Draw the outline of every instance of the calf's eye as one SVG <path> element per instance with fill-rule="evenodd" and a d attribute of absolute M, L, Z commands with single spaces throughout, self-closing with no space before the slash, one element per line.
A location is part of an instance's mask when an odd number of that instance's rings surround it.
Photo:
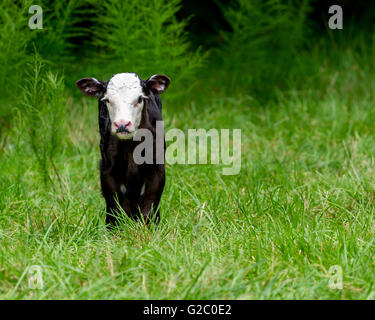
<path fill-rule="evenodd" d="M 142 101 L 142 96 L 139 96 L 137 103 L 140 104 Z"/>

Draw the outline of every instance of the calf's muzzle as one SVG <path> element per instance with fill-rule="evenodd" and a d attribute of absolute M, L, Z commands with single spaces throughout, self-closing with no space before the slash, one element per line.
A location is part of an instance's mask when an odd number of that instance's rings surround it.
<path fill-rule="evenodd" d="M 113 127 L 117 134 L 118 133 L 129 133 L 130 131 L 131 123 L 130 121 L 120 120 L 118 121 L 114 121 L 113 123 Z"/>

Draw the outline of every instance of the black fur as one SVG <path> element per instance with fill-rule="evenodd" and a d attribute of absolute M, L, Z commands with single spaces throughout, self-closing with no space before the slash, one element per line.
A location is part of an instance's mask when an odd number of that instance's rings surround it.
<path fill-rule="evenodd" d="M 139 219 L 141 215 L 148 224 L 153 217 L 155 222 L 159 221 L 160 215 L 159 204 L 165 184 L 165 168 L 164 164 L 156 164 L 156 121 L 162 121 L 162 105 L 159 93 L 163 91 L 157 91 L 158 85 L 167 81 L 166 89 L 169 84 L 169 78 L 162 75 L 152 76 L 152 81 L 139 80 L 144 92 L 149 98 L 144 100 L 144 105 L 142 115 L 142 119 L 139 128 L 144 128 L 150 130 L 153 136 L 153 163 L 140 165 L 136 164 L 133 158 L 133 152 L 136 146 L 143 141 L 126 140 L 122 140 L 111 133 L 111 123 L 106 103 L 100 100 L 106 90 L 107 83 L 99 81 L 102 91 L 101 95 L 97 94 L 97 90 L 90 87 L 98 85 L 97 80 L 90 82 L 89 78 L 82 79 L 77 81 L 77 85 L 80 90 L 87 95 L 99 97 L 99 117 L 98 117 L 100 136 L 100 150 L 101 154 L 100 167 L 100 176 L 102 192 L 106 202 L 106 223 L 111 225 L 116 223 L 118 214 L 118 206 L 116 200 L 127 215 L 134 219 Z M 125 185 L 126 191 L 124 195 L 121 190 L 121 185 Z M 143 196 L 141 190 L 144 183 L 145 189 Z M 163 147 L 165 156 L 165 139 Z"/>
<path fill-rule="evenodd" d="M 164 164 L 156 164 L 156 120 L 162 121 L 161 111 L 162 107 L 160 97 L 151 95 L 145 101 L 140 128 L 145 128 L 150 130 L 153 134 L 154 146 L 153 150 L 154 154 L 154 163 L 138 165 L 134 162 L 133 155 L 134 148 L 142 141 L 122 140 L 111 134 L 110 129 L 110 122 L 107 108 L 104 102 L 99 100 L 99 128 L 101 137 L 100 144 L 101 157 L 100 166 L 100 173 L 102 192 L 107 204 L 107 213 L 106 222 L 112 224 L 116 222 L 117 206 L 116 199 L 126 213 L 134 219 L 138 218 L 140 213 L 143 215 L 144 220 L 148 223 L 151 218 L 151 214 L 155 214 L 155 221 L 158 221 L 160 216 L 159 203 L 164 188 L 165 180 L 165 169 Z M 121 191 L 121 184 L 125 185 L 126 191 L 125 196 Z M 143 195 L 140 195 L 142 186 L 145 182 L 145 191 Z M 164 154 L 165 152 L 165 142 L 164 144 Z"/>

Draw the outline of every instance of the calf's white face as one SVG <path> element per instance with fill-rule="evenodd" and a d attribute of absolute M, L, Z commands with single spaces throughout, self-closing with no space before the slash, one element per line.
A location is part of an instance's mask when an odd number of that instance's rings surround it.
<path fill-rule="evenodd" d="M 133 73 L 120 73 L 112 77 L 108 83 L 106 92 L 101 100 L 105 102 L 107 106 L 111 123 L 111 130 L 112 134 L 116 134 L 120 139 L 128 139 L 132 138 L 135 132 L 139 127 L 142 117 L 142 112 L 144 105 L 144 98 L 148 98 L 143 94 L 143 89 L 141 85 L 141 81 L 137 75 Z"/>
<path fill-rule="evenodd" d="M 148 79 L 144 81 L 140 79 L 138 75 L 134 73 L 120 73 L 113 76 L 107 83 L 93 78 L 85 78 L 81 79 L 76 82 L 77 87 L 86 95 L 96 97 L 106 104 L 111 124 L 111 133 L 122 139 L 131 139 L 141 124 L 143 109 L 145 106 L 145 99 L 147 99 L 149 94 L 159 95 L 165 91 L 169 86 L 170 80 L 167 76 L 158 74 L 152 76 Z"/>

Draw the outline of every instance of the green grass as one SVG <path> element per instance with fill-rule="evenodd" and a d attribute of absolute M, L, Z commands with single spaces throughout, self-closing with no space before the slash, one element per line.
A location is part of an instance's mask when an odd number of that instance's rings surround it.
<path fill-rule="evenodd" d="M 219 45 L 211 50 L 193 49 L 184 30 L 189 20 L 177 20 L 175 14 L 182 2 L 152 1 L 153 10 L 132 1 L 131 29 L 121 13 L 129 11 L 121 2 L 67 1 L 67 6 L 53 5 L 48 0 L 42 1 L 46 11 L 45 29 L 31 34 L 26 25 L 27 16 L 18 13 L 27 11 L 30 0 L 23 0 L 11 6 L 8 0 L 0 17 L 3 28 L 0 61 L 5 62 L 0 77 L 0 168 L 0 299 L 374 299 L 375 169 L 375 97 L 375 38 L 349 25 L 343 32 L 332 31 L 320 40 L 305 22 L 311 4 L 308 0 L 295 12 L 295 6 L 274 0 L 264 6 L 262 1 L 241 2 L 239 9 L 222 7 L 234 31 L 230 33 L 218 30 L 217 38 L 223 37 Z M 73 82 L 89 75 L 105 80 L 107 74 L 137 70 L 143 77 L 164 71 L 173 78 L 171 86 L 163 96 L 163 114 L 166 129 L 242 129 L 242 167 L 239 175 L 221 176 L 222 166 L 206 165 L 166 165 L 167 181 L 161 203 L 161 220 L 159 225 L 149 227 L 126 219 L 118 229 L 109 232 L 105 225 L 105 204 L 100 192 L 99 175 L 99 141 L 96 100 L 82 97 Z M 44 289 L 30 289 L 28 269 L 35 265 L 41 267 Z M 329 288 L 329 269 L 337 265 L 343 270 L 343 290 Z M 104 34 L 95 28 L 80 28 L 88 22 L 103 26 Z M 95 61 L 94 56 L 112 61 L 109 66 Z M 152 35 L 152 49 L 144 36 Z M 141 57 L 153 57 L 147 65 Z M 113 23 L 113 15 L 117 15 L 120 23 Z M 297 24 L 291 24 L 291 17 L 298 18 Z M 83 36 L 81 46 L 74 41 Z"/>
<path fill-rule="evenodd" d="M 198 108 L 191 100 L 177 106 L 169 101 L 166 92 L 164 111 L 167 128 L 242 128 L 242 165 L 241 174 L 222 177 L 220 167 L 208 165 L 181 165 L 167 166 L 167 182 L 161 204 L 162 214 L 160 226 L 149 228 L 127 220 L 118 231 L 110 232 L 104 226 L 104 200 L 100 194 L 98 162 L 99 157 L 96 115 L 96 100 L 70 99 L 68 104 L 67 131 L 63 150 L 54 157 L 60 181 L 54 173 L 55 189 L 44 183 L 38 167 L 25 145 L 17 146 L 16 141 L 25 137 L 10 135 L 0 160 L 1 179 L 0 212 L 0 297 L 4 299 L 223 299 L 365 299 L 373 297 L 374 251 L 374 171 L 375 137 L 373 99 L 368 98 L 351 104 L 338 96 L 328 96 L 324 99 L 303 98 L 299 96 L 279 98 L 279 102 L 255 108 L 251 98 L 234 99 L 224 98 L 213 99 Z M 44 289 L 29 290 L 27 267 L 38 264 L 43 270 Z M 336 264 L 343 268 L 343 290 L 329 289 L 328 269 Z"/>

